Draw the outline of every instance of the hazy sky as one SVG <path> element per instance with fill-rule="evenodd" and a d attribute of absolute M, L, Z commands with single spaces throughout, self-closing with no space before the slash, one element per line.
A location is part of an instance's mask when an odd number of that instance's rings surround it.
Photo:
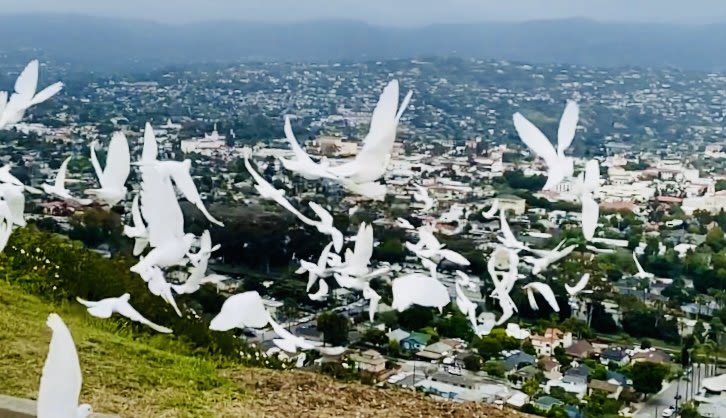
<path fill-rule="evenodd" d="M 59 12 L 146 19 L 170 22 L 223 19 L 266 21 L 276 20 L 281 21 L 339 18 L 360 20 L 382 25 L 419 25 L 431 23 L 465 22 L 495 20 L 517 21 L 571 17 L 587 17 L 605 21 L 703 23 L 726 22 L 726 0 L 2 0 L 2 10 L 9 13 L 30 12 Z"/>

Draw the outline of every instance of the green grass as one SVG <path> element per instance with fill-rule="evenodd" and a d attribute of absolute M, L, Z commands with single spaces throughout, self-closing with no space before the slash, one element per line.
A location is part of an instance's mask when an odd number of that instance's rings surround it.
<path fill-rule="evenodd" d="M 209 359 L 189 356 L 187 349 L 172 336 L 139 334 L 130 329 L 122 328 L 113 320 L 100 320 L 90 317 L 81 306 L 68 303 L 53 305 L 0 281 L 0 372 L 0 393 L 27 398 L 36 398 L 41 372 L 51 334 L 44 322 L 50 312 L 57 312 L 69 327 L 77 346 L 84 380 L 81 401 L 91 403 L 98 412 L 116 413 L 126 417 L 197 417 L 246 416 L 243 407 L 245 399 L 249 399 L 236 383 L 220 374 L 223 365 Z"/>

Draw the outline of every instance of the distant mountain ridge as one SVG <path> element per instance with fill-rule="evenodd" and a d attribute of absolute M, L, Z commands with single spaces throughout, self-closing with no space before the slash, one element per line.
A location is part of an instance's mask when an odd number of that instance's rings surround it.
<path fill-rule="evenodd" d="M 141 20 L 118 19 L 77 15 L 30 14 L 26 15 L 0 15 L 0 52 L 7 53 L 36 48 L 50 58 L 75 65 L 92 66 L 99 70 L 144 69 L 173 64 L 257 60 L 302 61 L 362 60 L 438 56 L 453 56 L 502 59 L 534 63 L 558 63 L 593 66 L 673 67 L 706 71 L 726 69 L 726 54 L 721 53 L 726 42 L 726 24 L 699 25 L 604 23 L 581 19 L 538 21 L 518 23 L 442 24 L 413 28 L 381 27 L 353 21 L 334 20 L 293 23 L 272 23 L 221 21 L 183 24 L 164 24 Z"/>

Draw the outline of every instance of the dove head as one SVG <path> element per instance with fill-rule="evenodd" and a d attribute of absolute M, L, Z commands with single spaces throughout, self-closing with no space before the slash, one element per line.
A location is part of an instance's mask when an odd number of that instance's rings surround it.
<path fill-rule="evenodd" d="M 125 293 L 118 298 L 118 299 L 122 301 L 127 302 L 130 300 L 130 295 L 129 293 Z"/>
<path fill-rule="evenodd" d="M 78 406 L 76 417 L 79 418 L 86 418 L 90 416 L 93 412 L 93 411 L 92 407 L 88 404 L 82 404 Z"/>
<path fill-rule="evenodd" d="M 540 273 L 541 272 L 543 267 L 541 263 L 537 262 L 535 262 L 532 268 L 532 273 L 535 274 L 535 275 Z"/>
<path fill-rule="evenodd" d="M 197 241 L 197 237 L 194 234 L 188 233 L 182 237 L 182 241 L 186 248 L 188 249 Z"/>

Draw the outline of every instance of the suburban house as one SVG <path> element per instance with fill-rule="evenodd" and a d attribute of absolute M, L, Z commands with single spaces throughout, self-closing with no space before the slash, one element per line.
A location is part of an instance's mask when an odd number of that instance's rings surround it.
<path fill-rule="evenodd" d="M 430 360 L 438 360 L 449 355 L 453 352 L 453 348 L 448 344 L 439 341 L 424 347 L 421 351 L 417 352 L 417 356 Z"/>
<path fill-rule="evenodd" d="M 612 383 L 600 380 L 593 379 L 588 385 L 588 395 L 591 395 L 595 392 L 600 392 L 606 394 L 607 398 L 618 399 L 624 387 Z"/>
<path fill-rule="evenodd" d="M 611 363 L 617 364 L 622 367 L 626 365 L 630 362 L 630 358 L 625 350 L 619 347 L 613 347 L 607 349 L 600 353 L 600 363 L 607 366 Z"/>
<path fill-rule="evenodd" d="M 536 364 L 536 358 L 529 354 L 525 353 L 521 351 L 515 351 L 505 358 L 503 362 L 506 374 L 510 374 L 515 372 L 522 366 L 532 365 Z"/>
<path fill-rule="evenodd" d="M 539 365 L 543 372 L 546 379 L 551 380 L 556 380 L 562 377 L 561 370 L 560 372 L 561 367 L 560 363 L 555 359 L 546 355 L 539 360 Z"/>
<path fill-rule="evenodd" d="M 537 408 L 545 412 L 549 412 L 553 407 L 562 407 L 565 403 L 553 397 L 547 396 L 543 396 L 536 399 L 532 404 Z"/>
<path fill-rule="evenodd" d="M 645 361 L 661 364 L 667 364 L 671 363 L 671 359 L 670 355 L 661 350 L 652 348 L 650 350 L 635 352 L 637 353 L 632 354 L 631 359 L 632 364 Z"/>
<path fill-rule="evenodd" d="M 416 332 L 412 332 L 409 336 L 405 338 L 400 341 L 400 345 L 403 350 L 411 352 L 417 352 L 421 350 L 426 347 L 431 337 L 427 334 Z"/>
<path fill-rule="evenodd" d="M 572 338 L 572 334 L 569 332 L 566 333 L 556 328 L 548 328 L 543 335 L 534 334 L 530 337 L 530 341 L 534 347 L 539 357 L 546 355 L 550 356 L 554 354 L 555 348 L 560 347 L 567 349 L 573 344 Z"/>
<path fill-rule="evenodd" d="M 594 352 L 594 348 L 592 344 L 586 340 L 578 340 L 568 347 L 566 349 L 566 354 L 573 358 L 582 359 L 588 358 Z"/>
<path fill-rule="evenodd" d="M 399 328 L 396 329 L 388 332 L 386 335 L 388 337 L 389 341 L 395 341 L 399 343 L 400 344 L 402 340 L 408 337 L 409 337 L 410 333 Z"/>
<path fill-rule="evenodd" d="M 385 370 L 386 359 L 377 351 L 370 349 L 357 354 L 350 354 L 349 359 L 356 363 L 359 370 L 377 374 Z"/>
<path fill-rule="evenodd" d="M 566 383 L 581 385 L 583 384 L 587 384 L 587 380 L 590 373 L 590 368 L 585 365 L 580 365 L 566 371 L 564 376 L 562 380 Z"/>
<path fill-rule="evenodd" d="M 525 199 L 514 195 L 500 195 L 495 198 L 496 203 L 500 209 L 506 213 L 508 211 L 512 211 L 516 215 L 521 215 L 525 213 L 526 207 L 526 203 Z"/>

